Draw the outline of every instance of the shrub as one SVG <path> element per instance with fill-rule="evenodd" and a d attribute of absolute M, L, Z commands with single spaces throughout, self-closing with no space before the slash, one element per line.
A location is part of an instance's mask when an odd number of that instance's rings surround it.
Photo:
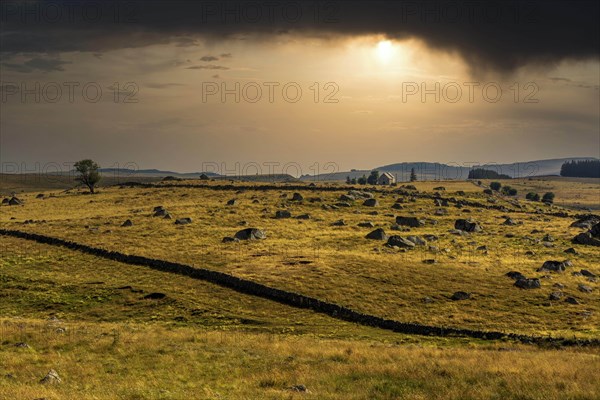
<path fill-rule="evenodd" d="M 495 181 L 490 183 L 490 188 L 495 191 L 499 191 L 502 186 L 500 182 Z"/>
<path fill-rule="evenodd" d="M 536 193 L 532 192 L 528 192 L 526 196 L 526 199 L 532 201 L 539 201 L 540 199 L 540 195 Z"/>
<path fill-rule="evenodd" d="M 547 203 L 553 203 L 555 196 L 556 195 L 552 192 L 548 192 L 544 194 L 542 198 L 542 202 Z"/>

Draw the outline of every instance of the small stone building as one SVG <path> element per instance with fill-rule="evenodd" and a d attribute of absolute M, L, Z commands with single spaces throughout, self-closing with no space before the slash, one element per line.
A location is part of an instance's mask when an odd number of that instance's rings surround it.
<path fill-rule="evenodd" d="M 394 183 L 396 183 L 396 178 L 391 174 L 387 172 L 383 172 L 379 177 L 377 181 L 378 186 L 379 185 L 390 185 Z"/>

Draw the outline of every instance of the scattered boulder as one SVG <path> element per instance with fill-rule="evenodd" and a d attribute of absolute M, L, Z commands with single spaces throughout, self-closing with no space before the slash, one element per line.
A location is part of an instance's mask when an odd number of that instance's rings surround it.
<path fill-rule="evenodd" d="M 596 224 L 592 226 L 588 232 L 581 233 L 576 236 L 573 240 L 574 243 L 583 244 L 583 245 L 600 246 L 600 223 L 596 223 Z"/>
<path fill-rule="evenodd" d="M 378 201 L 377 200 L 373 198 L 368 198 L 370 199 L 366 199 L 363 203 L 363 206 L 371 207 L 375 207 L 379 205 Z"/>
<path fill-rule="evenodd" d="M 548 260 L 550 261 L 545 261 L 543 265 L 536 271 L 538 272 L 561 272 L 565 271 L 568 265 L 564 262 L 552 260 Z"/>
<path fill-rule="evenodd" d="M 445 191 L 446 189 L 445 187 L 441 186 L 433 188 L 433 190 L 438 191 Z"/>
<path fill-rule="evenodd" d="M 36 197 L 37 199 L 44 198 L 44 194 L 42 193 L 38 194 Z"/>
<path fill-rule="evenodd" d="M 358 223 L 357 227 L 372 228 L 375 226 L 372 221 L 370 221 L 365 221 L 367 222 L 362 222 Z"/>
<path fill-rule="evenodd" d="M 342 194 L 339 198 L 340 201 L 345 202 L 351 202 L 355 200 L 357 200 L 353 196 L 345 194 Z"/>
<path fill-rule="evenodd" d="M 360 198 L 364 199 L 373 198 L 373 194 L 368 192 L 363 191 L 351 190 L 348 193 L 348 195 L 355 198 L 356 199 Z"/>
<path fill-rule="evenodd" d="M 238 201 L 237 199 L 231 199 L 227 201 L 226 205 L 228 206 L 232 206 L 237 205 Z"/>
<path fill-rule="evenodd" d="M 415 217 L 407 217 L 400 216 L 396 217 L 396 224 L 400 226 L 416 227 L 420 227 L 424 225 L 424 222 Z"/>
<path fill-rule="evenodd" d="M 514 219 L 509 218 L 507 218 L 503 223 L 503 225 L 513 226 L 518 224 L 513 220 Z"/>
<path fill-rule="evenodd" d="M 592 214 L 590 214 L 581 217 L 570 225 L 572 227 L 587 229 L 591 229 L 596 224 L 600 223 L 600 217 L 596 215 Z"/>
<path fill-rule="evenodd" d="M 347 202 L 338 202 L 334 204 L 334 206 L 339 207 L 351 207 L 351 204 Z"/>
<path fill-rule="evenodd" d="M 510 278 L 514 280 L 526 279 L 526 277 L 521 273 L 517 271 L 511 271 L 505 274 L 505 275 Z"/>
<path fill-rule="evenodd" d="M 556 292 L 552 292 L 549 296 L 549 300 L 553 301 L 557 301 L 561 299 L 563 297 L 563 293 L 559 291 L 554 291 Z"/>
<path fill-rule="evenodd" d="M 166 298 L 166 294 L 158 292 L 152 292 L 154 293 L 149 293 L 149 294 L 144 296 L 143 299 L 150 300 L 158 300 Z"/>
<path fill-rule="evenodd" d="M 563 252 L 570 254 L 574 254 L 575 255 L 579 253 L 572 247 L 571 247 L 567 249 Z"/>
<path fill-rule="evenodd" d="M 276 210 L 275 217 L 276 219 L 280 219 L 291 218 L 291 213 L 287 210 L 278 210 L 277 212 Z"/>
<path fill-rule="evenodd" d="M 447 209 L 439 208 L 441 209 L 437 209 L 434 214 L 437 216 L 441 216 L 448 215 L 448 213 Z"/>
<path fill-rule="evenodd" d="M 294 201 L 299 202 L 304 200 L 304 197 L 299 193 L 295 192 L 292 197 L 291 201 Z"/>
<path fill-rule="evenodd" d="M 239 239 L 232 237 L 225 237 L 222 239 L 222 243 L 228 243 L 235 242 L 239 242 Z"/>
<path fill-rule="evenodd" d="M 476 222 L 469 220 L 463 219 L 459 219 L 455 221 L 455 229 L 456 229 L 467 232 L 481 232 L 482 230 L 481 226 Z"/>
<path fill-rule="evenodd" d="M 400 210 L 405 208 L 400 204 L 398 203 L 394 203 L 391 208 L 393 209 Z"/>
<path fill-rule="evenodd" d="M 540 279 L 536 278 L 521 278 L 516 281 L 514 285 L 515 286 L 522 289 L 537 289 L 541 287 Z"/>
<path fill-rule="evenodd" d="M 600 239 L 596 238 L 594 238 L 590 232 L 584 232 L 586 233 L 581 233 L 576 236 L 573 240 L 573 243 L 585 245 L 596 246 L 600 247 Z"/>
<path fill-rule="evenodd" d="M 262 230 L 255 228 L 247 228 L 237 232 L 234 237 L 235 238 L 239 240 L 255 240 L 266 239 L 266 235 L 265 234 Z"/>
<path fill-rule="evenodd" d="M 555 240 L 550 234 L 546 234 L 543 238 L 542 241 L 547 242 L 554 242 Z"/>
<path fill-rule="evenodd" d="M 597 276 L 597 275 L 593 273 L 588 270 L 584 269 L 583 269 L 579 272 L 584 276 L 592 278 L 596 278 Z"/>
<path fill-rule="evenodd" d="M 156 217 L 164 217 L 169 214 L 168 213 L 165 209 L 161 208 L 162 209 L 155 209 L 153 216 Z"/>
<path fill-rule="evenodd" d="M 301 214 L 296 217 L 296 219 L 303 220 L 307 220 L 311 219 L 311 216 L 308 214 Z"/>
<path fill-rule="evenodd" d="M 124 227 L 129 227 L 133 226 L 132 220 L 128 219 L 122 223 L 121 226 Z"/>
<path fill-rule="evenodd" d="M 184 218 L 176 219 L 175 222 L 176 225 L 186 225 L 192 223 L 192 219 L 188 217 Z"/>
<path fill-rule="evenodd" d="M 427 241 L 422 238 L 423 237 L 417 236 L 408 236 L 406 239 L 412 242 L 417 246 L 425 246 L 427 245 Z"/>
<path fill-rule="evenodd" d="M 451 296 L 451 300 L 456 301 L 467 300 L 471 298 L 471 294 L 467 292 L 461 291 L 457 291 Z"/>
<path fill-rule="evenodd" d="M 50 369 L 50 370 L 40 381 L 40 383 L 45 384 L 54 384 L 61 383 L 62 381 L 58 374 L 54 369 Z"/>
<path fill-rule="evenodd" d="M 408 240 L 401 237 L 397 235 L 393 235 L 388 238 L 388 239 L 386 244 L 391 247 L 408 248 L 410 249 L 415 247 L 415 246 L 414 242 Z"/>
<path fill-rule="evenodd" d="M 343 219 L 339 219 L 341 220 L 338 220 L 332 223 L 331 226 L 346 226 L 346 224 L 344 220 Z"/>
<path fill-rule="evenodd" d="M 4 198 L 2 201 L 3 206 L 4 204 L 8 204 L 10 200 L 9 198 Z"/>
<path fill-rule="evenodd" d="M 295 385 L 291 387 L 290 386 L 290 390 L 297 392 L 308 392 L 308 390 L 305 385 L 299 384 L 300 385 Z"/>
<path fill-rule="evenodd" d="M 366 235 L 365 238 L 373 240 L 388 240 L 388 236 L 382 228 L 379 228 L 375 230 Z"/>
<path fill-rule="evenodd" d="M 582 292 L 587 293 L 591 293 L 593 291 L 592 287 L 583 284 L 579 284 L 578 287 L 578 289 Z"/>
<path fill-rule="evenodd" d="M 575 298 L 570 296 L 565 299 L 565 302 L 574 305 L 578 305 L 579 303 L 579 301 Z"/>

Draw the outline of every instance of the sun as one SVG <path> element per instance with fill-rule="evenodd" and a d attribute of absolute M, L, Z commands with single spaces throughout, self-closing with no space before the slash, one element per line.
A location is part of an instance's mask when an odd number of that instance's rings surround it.
<path fill-rule="evenodd" d="M 378 58 L 382 63 L 386 64 L 390 62 L 393 58 L 396 51 L 396 48 L 390 40 L 383 40 L 379 41 L 376 47 L 376 53 Z"/>

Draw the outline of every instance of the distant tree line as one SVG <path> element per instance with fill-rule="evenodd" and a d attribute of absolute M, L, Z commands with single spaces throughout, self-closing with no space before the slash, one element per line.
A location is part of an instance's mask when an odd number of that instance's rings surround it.
<path fill-rule="evenodd" d="M 600 160 L 585 160 L 577 161 L 573 160 L 564 163 L 561 168 L 560 175 L 567 177 L 585 177 L 600 178 Z"/>
<path fill-rule="evenodd" d="M 469 171 L 468 179 L 511 179 L 511 177 L 507 175 L 497 173 L 496 171 L 479 168 L 476 168 Z"/>

